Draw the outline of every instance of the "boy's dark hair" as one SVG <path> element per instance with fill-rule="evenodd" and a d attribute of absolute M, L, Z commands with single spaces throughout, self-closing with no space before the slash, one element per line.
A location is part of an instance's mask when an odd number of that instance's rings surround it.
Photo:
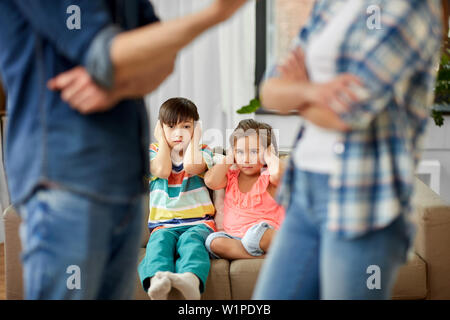
<path fill-rule="evenodd" d="M 181 122 L 193 120 L 198 122 L 199 116 L 196 105 L 191 101 L 185 98 L 180 97 L 176 97 L 168 100 L 161 105 L 159 112 L 159 119 L 161 123 L 168 125 L 175 125 Z"/>
<path fill-rule="evenodd" d="M 252 119 L 244 119 L 246 120 L 241 120 L 236 128 L 233 132 L 230 137 L 230 142 L 231 146 L 234 146 L 237 139 L 242 137 L 249 136 L 254 134 L 258 134 L 259 140 L 263 147 L 268 148 L 271 144 L 275 147 L 275 152 L 278 152 L 278 148 L 276 143 L 276 139 L 273 132 L 272 128 L 269 124 L 261 122 L 256 121 Z"/>

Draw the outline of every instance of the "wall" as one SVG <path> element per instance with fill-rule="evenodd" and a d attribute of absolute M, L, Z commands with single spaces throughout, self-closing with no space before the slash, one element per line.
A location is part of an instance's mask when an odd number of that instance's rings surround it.
<path fill-rule="evenodd" d="M 444 116 L 444 125 L 441 127 L 437 127 L 432 119 L 428 124 L 422 157 L 423 160 L 437 160 L 440 164 L 440 195 L 444 201 L 450 204 L 450 116 Z"/>
<path fill-rule="evenodd" d="M 278 134 L 278 142 L 280 151 L 286 151 L 291 149 L 294 142 L 302 121 L 298 116 L 284 116 L 264 114 L 256 114 L 255 120 L 267 123 L 267 124 L 271 125 L 274 130 L 276 135 Z"/>
<path fill-rule="evenodd" d="M 297 35 L 300 28 L 304 25 L 308 18 L 314 3 L 314 0 L 278 0 L 274 1 L 269 1 L 270 22 L 275 24 L 272 35 L 273 39 L 269 40 L 269 45 L 273 51 L 270 53 L 280 60 L 288 50 L 292 39 Z M 274 41 L 271 44 L 270 41 Z"/>

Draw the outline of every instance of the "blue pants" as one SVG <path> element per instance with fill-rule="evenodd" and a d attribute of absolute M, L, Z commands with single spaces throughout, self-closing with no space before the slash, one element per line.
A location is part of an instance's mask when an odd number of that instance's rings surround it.
<path fill-rule="evenodd" d="M 405 262 L 410 240 L 407 235 L 407 225 L 402 215 L 388 226 L 384 228 L 354 239 L 343 239 L 325 228 L 329 192 L 328 175 L 294 170 L 293 196 L 286 212 L 286 218 L 272 244 L 271 249 L 262 268 L 254 293 L 253 299 L 390 299 L 392 287 L 396 278 L 398 268 Z"/>
<path fill-rule="evenodd" d="M 135 280 L 135 274 L 141 237 L 143 216 L 143 197 L 138 198 L 126 204 L 113 204 L 101 202 L 67 191 L 52 189 L 40 189 L 25 203 L 19 209 L 22 220 L 20 235 L 22 243 L 22 257 L 25 295 L 25 299 L 133 299 Z"/>
<path fill-rule="evenodd" d="M 208 252 L 205 246 L 205 239 L 214 231 L 204 224 L 198 224 L 196 225 L 187 225 L 161 229 L 153 231 L 150 236 L 147 244 L 145 257 L 138 266 L 138 272 L 143 289 L 147 292 L 150 285 L 150 279 L 159 271 L 168 271 L 174 273 L 181 273 L 190 272 L 195 274 L 200 279 L 200 293 L 204 292 L 205 287 L 210 268 L 210 261 Z"/>

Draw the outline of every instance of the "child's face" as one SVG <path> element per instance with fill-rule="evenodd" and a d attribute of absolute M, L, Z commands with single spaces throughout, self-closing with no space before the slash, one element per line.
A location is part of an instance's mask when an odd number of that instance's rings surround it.
<path fill-rule="evenodd" d="M 167 141 L 170 148 L 179 151 L 186 149 L 190 142 L 193 134 L 194 128 L 194 123 L 193 119 L 188 121 L 184 121 L 172 126 L 163 124 L 163 130 Z"/>
<path fill-rule="evenodd" d="M 259 174 L 261 169 L 264 165 L 263 160 L 264 149 L 260 146 L 258 136 L 257 134 L 249 136 L 243 137 L 237 139 L 234 149 L 235 161 L 240 171 L 247 175 L 252 175 Z"/>

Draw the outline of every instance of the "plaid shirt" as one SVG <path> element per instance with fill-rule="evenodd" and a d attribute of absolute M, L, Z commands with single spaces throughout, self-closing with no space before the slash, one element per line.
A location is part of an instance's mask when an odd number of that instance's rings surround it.
<path fill-rule="evenodd" d="M 366 99 L 352 106 L 349 112 L 340 114 L 340 118 L 351 127 L 351 131 L 339 133 L 339 147 L 335 151 L 336 171 L 330 175 L 330 198 L 327 228 L 346 238 L 359 236 L 369 231 L 385 227 L 401 214 L 410 213 L 415 169 L 418 162 L 425 129 L 434 95 L 433 91 L 442 38 L 442 17 L 441 0 L 360 0 L 366 3 L 356 17 L 346 35 L 336 59 L 336 69 L 338 73 L 350 73 L 359 77 L 364 85 Z M 345 0 L 317 0 L 309 21 L 299 34 L 297 44 L 304 48 L 308 46 L 308 39 L 321 30 L 345 2 Z M 287 207 L 290 200 L 290 192 L 294 164 L 291 158 L 278 194 L 278 200 Z M 369 22 L 376 18 L 369 9 L 373 5 L 380 9 L 380 29 L 368 28 Z M 301 137 L 302 127 L 294 148 Z"/>

